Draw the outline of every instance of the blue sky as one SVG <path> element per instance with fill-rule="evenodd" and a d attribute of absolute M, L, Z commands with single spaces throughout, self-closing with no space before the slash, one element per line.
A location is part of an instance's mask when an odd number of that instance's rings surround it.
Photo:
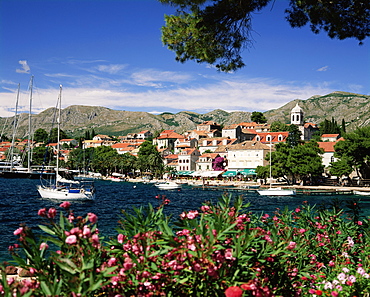
<path fill-rule="evenodd" d="M 369 38 L 360 47 L 355 39 L 341 41 L 329 39 L 324 33 L 315 35 L 306 27 L 302 29 L 291 29 L 284 18 L 284 10 L 288 4 L 288 0 L 276 0 L 274 5 L 253 16 L 253 46 L 242 53 L 246 67 L 234 73 L 220 73 L 209 65 L 190 61 L 182 64 L 175 61 L 175 54 L 162 45 L 160 28 L 164 23 L 164 14 L 172 14 L 175 10 L 154 0 L 0 0 L 0 116 L 14 116 L 17 84 L 21 83 L 20 111 L 28 112 L 28 86 L 30 75 L 34 75 L 33 112 L 37 113 L 56 104 L 60 84 L 63 85 L 63 108 L 72 105 L 83 105 L 102 106 L 118 110 L 143 111 L 157 113 L 187 110 L 203 113 L 219 108 L 228 111 L 264 111 L 280 107 L 293 99 L 307 99 L 314 95 L 324 95 L 334 91 L 344 91 L 370 95 L 370 53 Z"/>

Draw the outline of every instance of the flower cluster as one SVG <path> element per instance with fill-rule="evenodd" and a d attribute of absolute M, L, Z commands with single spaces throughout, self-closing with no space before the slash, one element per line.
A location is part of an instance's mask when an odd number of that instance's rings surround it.
<path fill-rule="evenodd" d="M 172 220 L 162 212 L 168 202 L 166 196 L 160 196 L 161 206 L 155 209 L 151 206 L 135 208 L 130 212 L 123 211 L 117 236 L 104 242 L 97 227 L 98 217 L 90 212 L 85 217 L 75 216 L 69 202 L 60 204 L 61 212 L 58 220 L 58 211 L 54 208 L 39 210 L 39 216 L 46 221 L 40 228 L 46 235 L 41 236 L 23 224 L 14 233 L 20 241 L 10 248 L 18 265 L 29 270 L 34 276 L 32 283 L 8 282 L 0 281 L 0 296 L 16 291 L 19 297 L 28 294 L 54 296 L 222 296 L 232 297 L 253 296 L 363 296 L 370 293 L 369 223 L 367 219 L 352 218 L 338 208 L 328 209 L 317 209 L 306 204 L 292 211 L 279 209 L 274 213 L 258 215 L 248 211 L 248 205 L 244 205 L 241 197 L 234 199 L 230 196 L 222 196 L 217 204 L 205 203 L 200 209 L 183 212 L 177 220 Z"/>

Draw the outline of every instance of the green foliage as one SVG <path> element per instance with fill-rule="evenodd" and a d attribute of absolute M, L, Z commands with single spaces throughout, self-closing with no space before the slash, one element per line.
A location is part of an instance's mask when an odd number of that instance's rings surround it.
<path fill-rule="evenodd" d="M 289 134 L 286 140 L 287 145 L 291 147 L 295 147 L 302 143 L 301 136 L 302 134 L 297 125 L 289 125 L 288 128 Z"/>
<path fill-rule="evenodd" d="M 48 134 L 44 129 L 40 128 L 35 131 L 33 136 L 33 140 L 38 143 L 39 142 L 47 143 L 48 138 Z"/>
<path fill-rule="evenodd" d="M 110 174 L 115 167 L 116 166 L 116 162 L 118 155 L 117 151 L 111 147 L 107 146 L 100 146 L 96 148 L 95 147 L 93 157 L 90 164 L 93 170 L 94 171 L 99 172 L 105 175 L 106 174 Z"/>
<path fill-rule="evenodd" d="M 58 216 L 55 208 L 38 210 L 44 221 L 38 233 L 23 225 L 13 233 L 19 238 L 19 247 L 11 247 L 16 266 L 28 269 L 33 277 L 33 281 L 6 281 L 5 268 L 1 265 L 0 293 L 5 296 L 223 296 L 236 286 L 244 296 L 307 296 L 312 295 L 335 296 L 366 296 L 370 290 L 369 274 L 370 270 L 369 219 L 360 219 L 357 201 L 349 202 L 346 214 L 337 203 L 318 208 L 304 204 L 294 210 L 278 210 L 273 214 L 252 214 L 242 198 L 223 195 L 216 204 L 204 203 L 199 210 L 184 211 L 179 218 L 172 220 L 162 212 L 170 201 L 162 196 L 160 205 L 156 210 L 153 206 L 134 208 L 130 211 L 123 211 L 117 237 L 106 242 L 99 234 L 97 227 L 97 217 L 91 213 L 84 217 L 75 216 L 68 203 L 64 202 L 59 206 L 64 209 Z"/>
<path fill-rule="evenodd" d="M 319 148 L 317 143 L 312 140 L 311 142 L 300 144 L 296 146 L 292 146 L 287 143 L 280 143 L 276 145 L 276 151 L 272 153 L 272 173 L 273 177 L 285 177 L 288 182 L 295 182 L 296 179 L 307 180 L 315 180 L 315 178 L 320 177 L 324 170 L 324 166 L 322 164 L 322 160 L 320 155 L 324 152 Z"/>
<path fill-rule="evenodd" d="M 0 141 L 9 141 L 9 139 L 6 134 L 0 134 Z"/>
<path fill-rule="evenodd" d="M 214 65 L 218 70 L 226 72 L 234 71 L 241 68 L 245 65 L 241 56 L 241 49 L 251 46 L 252 18 L 253 14 L 257 13 L 269 4 L 272 0 L 254 0 L 250 1 L 228 0 L 216 0 L 212 1 L 200 0 L 158 0 L 162 3 L 177 7 L 177 15 L 165 16 L 166 25 L 162 29 L 162 42 L 171 50 L 175 52 L 177 61 L 184 62 L 192 59 L 198 63 L 208 63 Z M 292 0 L 286 10 L 287 19 L 292 27 L 301 27 L 309 23 L 313 32 L 317 33 L 321 30 L 326 31 L 330 38 L 357 38 L 360 42 L 370 35 L 369 27 L 370 9 L 367 1 L 359 0 L 347 1 L 343 0 L 336 1 L 334 6 L 332 0 L 325 0 L 318 2 L 314 2 L 306 0 Z"/>
<path fill-rule="evenodd" d="M 351 162 L 345 157 L 343 157 L 343 158 L 335 162 L 330 163 L 330 167 L 329 170 L 330 174 L 336 176 L 340 177 L 345 176 L 349 176 L 353 171 L 353 167 L 351 166 Z"/>
<path fill-rule="evenodd" d="M 273 121 L 275 122 L 271 123 L 270 130 L 272 132 L 280 132 L 289 131 L 288 125 L 278 121 Z"/>
<path fill-rule="evenodd" d="M 354 167 L 358 172 L 359 176 L 365 179 L 370 178 L 370 126 L 366 127 L 360 128 L 351 133 L 344 134 L 345 141 L 339 141 L 335 146 L 335 155 L 337 158 L 344 159 L 348 162 L 349 165 Z"/>
<path fill-rule="evenodd" d="M 288 15 L 287 19 L 292 27 L 301 27 L 309 23 L 312 31 L 316 34 L 323 30 L 327 32 L 330 38 L 337 38 L 341 40 L 348 38 L 357 38 L 360 42 L 370 35 L 369 27 L 370 13 L 370 7 L 368 2 L 360 0 L 346 1 L 340 0 L 336 1 L 335 5 L 329 0 L 323 0 L 318 3 L 307 0 L 294 0 L 286 11 Z"/>
<path fill-rule="evenodd" d="M 32 151 L 32 165 L 34 165 L 49 164 L 52 160 L 55 164 L 55 161 L 52 154 L 51 155 L 51 150 L 50 148 L 40 147 L 34 147 Z"/>
<path fill-rule="evenodd" d="M 177 127 L 181 125 L 179 123 L 174 120 L 176 119 L 167 119 L 165 122 L 166 125 L 173 126 Z"/>
<path fill-rule="evenodd" d="M 258 123 L 259 124 L 267 123 L 267 119 L 266 118 L 263 114 L 262 112 L 253 111 L 251 115 L 251 121 L 254 122 Z"/>
<path fill-rule="evenodd" d="M 58 142 L 58 128 L 54 128 L 50 131 L 49 140 L 48 138 L 49 143 L 56 143 Z M 59 139 L 67 139 L 69 138 L 67 134 L 62 130 L 60 130 L 60 137 Z"/>
<path fill-rule="evenodd" d="M 337 124 L 336 119 L 335 121 L 333 117 L 331 121 L 330 121 L 326 119 L 321 123 L 320 124 L 320 133 L 321 135 L 326 134 L 342 134 L 340 133 L 344 130 Z"/>
<path fill-rule="evenodd" d="M 269 176 L 270 168 L 269 164 L 268 166 L 257 166 L 256 171 L 257 176 L 255 177 L 266 180 Z"/>
<path fill-rule="evenodd" d="M 149 141 L 145 141 L 140 147 L 136 164 L 136 168 L 138 169 L 143 173 L 147 171 L 154 173 L 156 177 L 160 177 L 163 173 L 164 169 L 164 165 L 163 160 L 155 145 L 154 145 Z"/>

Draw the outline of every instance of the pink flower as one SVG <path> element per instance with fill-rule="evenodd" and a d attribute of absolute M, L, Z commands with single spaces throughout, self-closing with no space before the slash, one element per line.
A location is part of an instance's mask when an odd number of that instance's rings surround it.
<path fill-rule="evenodd" d="M 66 243 L 71 245 L 76 243 L 77 242 L 77 238 L 76 235 L 71 235 L 67 237 L 65 243 L 66 241 Z"/>
<path fill-rule="evenodd" d="M 43 242 L 44 243 L 41 243 L 39 248 L 40 250 L 47 249 L 49 248 L 47 247 L 49 247 L 47 243 Z"/>
<path fill-rule="evenodd" d="M 75 218 L 73 214 L 71 214 L 73 213 L 69 214 L 68 219 L 71 224 Z"/>
<path fill-rule="evenodd" d="M 67 209 L 71 206 L 71 203 L 68 201 L 66 201 L 62 203 L 61 202 L 60 207 Z"/>
<path fill-rule="evenodd" d="M 211 208 L 207 205 L 203 205 L 202 207 L 201 205 L 201 210 L 204 212 L 208 212 L 210 209 Z"/>
<path fill-rule="evenodd" d="M 228 288 L 225 291 L 225 293 L 226 297 L 241 297 L 243 294 L 243 290 L 237 286 L 232 286 Z"/>
<path fill-rule="evenodd" d="M 194 264 L 193 269 L 194 271 L 198 272 L 202 271 L 202 268 L 200 264 L 199 263 L 195 263 L 197 264 Z"/>
<path fill-rule="evenodd" d="M 363 224 L 362 221 L 358 221 L 357 223 L 358 225 L 362 225 Z"/>
<path fill-rule="evenodd" d="M 122 234 L 118 234 L 117 239 L 120 244 L 123 244 L 124 239 L 124 235 Z"/>
<path fill-rule="evenodd" d="M 292 250 L 295 249 L 296 245 L 296 242 L 294 242 L 290 241 L 287 247 L 288 250 Z"/>
<path fill-rule="evenodd" d="M 295 211 L 297 213 L 298 213 L 302 210 L 300 208 L 296 208 Z"/>
<path fill-rule="evenodd" d="M 189 219 L 193 219 L 197 217 L 198 215 L 198 211 L 189 211 L 187 215 L 185 216 Z"/>
<path fill-rule="evenodd" d="M 83 228 L 83 236 L 88 237 L 91 235 L 91 229 L 85 225 Z"/>
<path fill-rule="evenodd" d="M 112 267 L 113 266 L 117 264 L 117 259 L 113 257 L 114 258 L 110 258 L 108 261 L 108 266 Z"/>
<path fill-rule="evenodd" d="M 306 229 L 301 228 L 300 230 L 299 228 L 299 233 L 303 234 L 304 233 L 306 232 Z"/>
<path fill-rule="evenodd" d="M 269 235 L 265 235 L 264 238 L 267 242 L 272 243 L 273 243 L 273 242 L 270 236 Z"/>
<path fill-rule="evenodd" d="M 88 218 L 91 223 L 95 224 L 97 221 L 98 217 L 93 213 L 88 213 Z"/>
<path fill-rule="evenodd" d="M 17 229 L 13 232 L 14 235 L 18 235 L 22 233 L 23 231 L 23 227 L 21 227 Z"/>
<path fill-rule="evenodd" d="M 48 216 L 47 214 L 48 218 L 54 219 L 52 218 L 55 218 L 56 214 L 56 209 L 54 208 L 50 208 L 48 211 Z"/>
<path fill-rule="evenodd" d="M 97 234 L 93 234 L 91 238 L 92 238 L 92 242 L 94 247 L 97 247 L 99 244 L 99 236 Z"/>
<path fill-rule="evenodd" d="M 336 297 L 340 294 L 339 293 L 335 291 L 332 291 L 331 294 L 331 296 Z"/>
<path fill-rule="evenodd" d="M 232 253 L 232 249 L 226 249 L 225 252 L 225 258 L 228 260 L 233 260 L 236 258 L 234 258 Z"/>
<path fill-rule="evenodd" d="M 46 210 L 44 207 L 42 210 L 41 208 L 38 212 L 38 215 L 42 217 L 46 217 Z"/>

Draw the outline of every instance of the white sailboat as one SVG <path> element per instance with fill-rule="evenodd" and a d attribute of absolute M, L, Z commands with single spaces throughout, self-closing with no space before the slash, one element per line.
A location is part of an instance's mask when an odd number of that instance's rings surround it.
<path fill-rule="evenodd" d="M 60 137 L 60 125 L 61 107 L 61 103 L 62 85 L 60 85 L 60 88 L 58 100 L 58 116 L 57 120 L 58 128 L 58 136 L 56 162 L 55 174 L 56 178 L 52 181 L 41 180 L 41 185 L 38 185 L 37 189 L 42 198 L 54 199 L 71 200 L 90 200 L 94 199 L 95 195 L 95 190 L 94 186 L 92 182 L 85 182 L 62 178 L 61 174 L 61 170 L 59 169 Z"/>
<path fill-rule="evenodd" d="M 296 195 L 296 191 L 292 189 L 284 189 L 280 187 L 272 187 L 272 156 L 271 158 L 272 145 L 271 138 L 270 141 L 270 165 L 269 163 L 270 169 L 270 186 L 268 189 L 264 189 L 258 190 L 256 191 L 262 196 L 294 196 Z"/>

